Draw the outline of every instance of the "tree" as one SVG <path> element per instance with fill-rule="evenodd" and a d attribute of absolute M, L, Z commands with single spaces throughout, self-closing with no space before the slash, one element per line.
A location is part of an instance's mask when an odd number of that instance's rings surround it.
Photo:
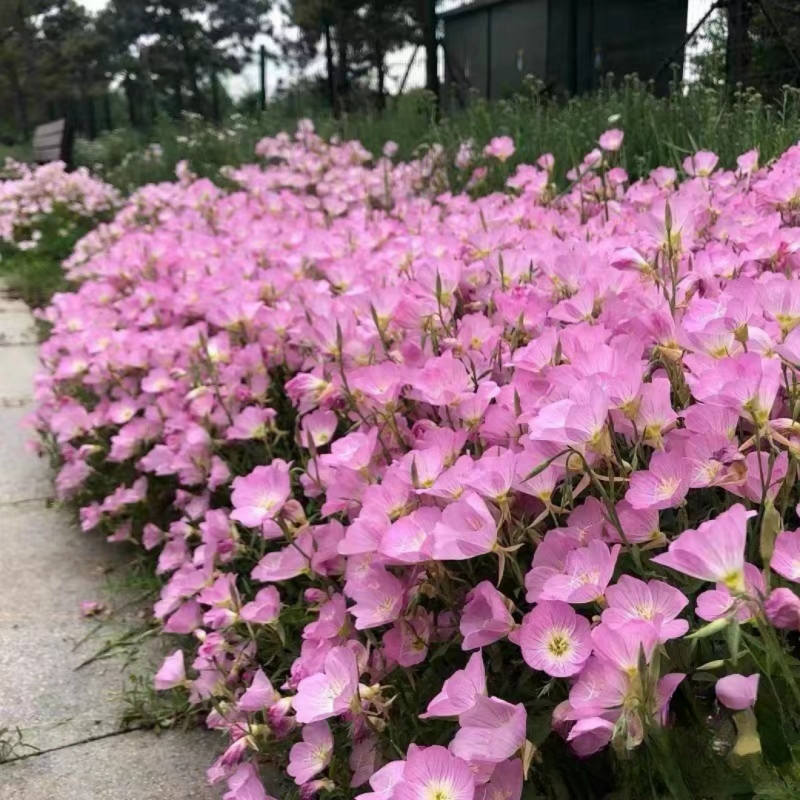
<path fill-rule="evenodd" d="M 690 70 L 698 84 L 712 88 L 724 87 L 726 80 L 726 56 L 727 24 L 724 10 L 718 9 L 711 16 L 705 24 L 702 32 L 698 39 L 698 47 L 691 57 Z"/>
<path fill-rule="evenodd" d="M 784 85 L 800 86 L 800 0 L 762 0 L 756 3 L 751 26 L 752 50 L 751 82 L 767 97 L 778 97 Z"/>
<path fill-rule="evenodd" d="M 107 87 L 110 74 L 106 57 L 108 46 L 99 34 L 92 16 L 73 0 L 10 0 L 0 3 L 0 113 L 11 101 L 18 131 L 27 139 L 33 122 L 46 119 L 48 106 L 63 108 L 82 100 L 86 109 L 88 99 Z"/>
<path fill-rule="evenodd" d="M 252 55 L 252 43 L 257 34 L 270 32 L 267 15 L 272 6 L 272 0 L 114 0 L 102 14 L 100 24 L 114 44 L 119 71 L 124 75 L 129 94 L 145 94 L 171 97 L 173 111 L 179 114 L 184 110 L 188 95 L 188 105 L 193 111 L 204 114 L 208 112 L 207 92 L 214 74 L 224 72 L 239 73 Z"/>
<path fill-rule="evenodd" d="M 47 9 L 47 4 L 36 0 L 13 0 L 0 5 L 0 76 L 2 80 L 1 91 L 12 98 L 14 113 L 18 125 L 25 138 L 29 136 L 30 128 L 28 103 L 34 77 L 33 63 L 35 58 L 34 45 L 36 36 L 35 18 Z"/>
<path fill-rule="evenodd" d="M 800 86 L 800 0 L 759 0 L 744 4 L 737 0 L 723 10 L 716 11 L 709 20 L 701 37 L 701 48 L 691 61 L 698 81 L 705 85 L 715 86 L 743 84 L 755 88 L 767 98 L 779 98 L 784 85 Z"/>
<path fill-rule="evenodd" d="M 94 105 L 95 98 L 107 91 L 112 74 L 108 40 L 97 30 L 95 18 L 73 0 L 65 0 L 50 12 L 42 16 L 39 28 L 39 45 L 38 68 L 40 73 L 39 82 L 42 99 L 54 106 L 68 103 L 72 106 L 79 104 L 87 132 L 92 138 L 96 132 Z"/>
<path fill-rule="evenodd" d="M 305 66 L 318 56 L 321 46 L 324 54 L 327 96 L 335 114 L 346 104 L 352 83 L 373 73 L 375 78 L 375 93 L 377 108 L 383 108 L 385 101 L 385 65 L 387 53 L 407 43 L 421 41 L 420 0 L 292 0 L 289 4 L 289 18 L 300 36 L 285 43 L 285 52 L 301 66 Z"/>

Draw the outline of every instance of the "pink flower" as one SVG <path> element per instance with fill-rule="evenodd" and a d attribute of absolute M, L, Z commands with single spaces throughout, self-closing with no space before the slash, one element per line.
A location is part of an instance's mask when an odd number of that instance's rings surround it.
<path fill-rule="evenodd" d="M 588 546 L 573 550 L 567 554 L 563 571 L 548 578 L 545 582 L 540 596 L 542 600 L 559 600 L 570 603 L 582 603 L 594 601 L 602 597 L 612 577 L 621 546 L 616 544 L 610 548 L 604 543 L 598 540 L 592 540 Z"/>
<path fill-rule="evenodd" d="M 278 551 L 267 553 L 252 570 L 251 575 L 253 579 L 262 582 L 272 582 L 289 580 L 310 570 L 313 553 L 313 538 L 310 531 L 306 530 L 297 537 L 294 542 Z"/>
<path fill-rule="evenodd" d="M 418 509 L 394 522 L 389 529 L 385 532 L 380 541 L 380 552 L 396 561 L 408 564 L 420 563 L 431 559 L 434 542 L 432 534 L 442 515 L 441 511 L 437 508 L 431 507 L 424 507 Z M 348 532 L 348 536 L 351 541 L 355 535 Z M 369 521 L 365 519 L 363 524 L 368 525 Z"/>
<path fill-rule="evenodd" d="M 678 452 L 663 453 L 657 452 L 652 455 L 648 470 L 635 471 L 631 476 L 629 488 L 624 498 L 634 510 L 651 510 L 678 507 L 688 492 L 690 484 L 690 473 L 688 461 Z"/>
<path fill-rule="evenodd" d="M 614 730 L 614 723 L 602 717 L 592 716 L 577 721 L 570 730 L 567 739 L 578 756 L 585 758 L 601 750 L 610 743 Z"/>
<path fill-rule="evenodd" d="M 94 617 L 100 615 L 106 610 L 104 604 L 94 601 L 82 601 L 80 604 L 80 612 L 83 617 Z"/>
<path fill-rule="evenodd" d="M 323 672 L 305 678 L 298 683 L 297 693 L 293 700 L 297 721 L 303 724 L 318 722 L 339 715 L 348 711 L 353 700 L 357 696 L 359 672 L 355 656 L 351 650 L 345 647 L 334 647 L 325 657 Z"/>
<path fill-rule="evenodd" d="M 470 650 L 486 646 L 506 636 L 514 628 L 514 621 L 508 608 L 506 599 L 489 581 L 483 581 L 470 591 L 463 610 L 460 623 L 460 631 L 464 638 L 461 649 Z"/>
<path fill-rule="evenodd" d="M 525 575 L 526 600 L 532 604 L 542 599 L 545 583 L 552 577 L 563 572 L 565 568 L 567 556 L 580 545 L 580 541 L 559 530 L 551 530 L 545 536 L 543 541 L 535 550 L 531 570 Z"/>
<path fill-rule="evenodd" d="M 747 520 L 756 515 L 755 511 L 748 511 L 740 504 L 736 504 L 715 518 L 700 525 L 698 529 L 688 529 L 670 544 L 668 552 L 653 558 L 653 562 L 698 579 L 722 583 L 733 592 L 741 593 L 745 590 L 744 551 L 747 533 Z"/>
<path fill-rule="evenodd" d="M 459 169 L 466 169 L 472 161 L 474 156 L 474 143 L 471 139 L 460 143 L 454 162 L 455 166 Z"/>
<path fill-rule="evenodd" d="M 384 634 L 383 642 L 387 658 L 391 659 L 403 667 L 412 667 L 424 661 L 428 653 L 428 645 L 433 627 L 433 619 L 431 614 L 422 608 L 418 608 L 412 618 L 398 620 L 391 629 Z"/>
<path fill-rule="evenodd" d="M 717 583 L 715 589 L 702 592 L 696 597 L 696 615 L 702 619 L 712 621 L 727 615 L 735 608 L 735 620 L 740 623 L 747 622 L 758 614 L 760 600 L 765 592 L 765 584 L 763 574 L 755 565 L 746 562 L 744 566 L 745 586 L 746 596 L 752 599 L 732 594 L 725 584 Z"/>
<path fill-rule="evenodd" d="M 771 592 L 764 605 L 765 613 L 770 623 L 777 628 L 796 630 L 800 630 L 800 599 L 788 588 L 777 588 Z"/>
<path fill-rule="evenodd" d="M 238 710 L 246 712 L 253 712 L 262 711 L 269 708 L 273 705 L 280 699 L 280 695 L 274 690 L 270 681 L 260 668 L 255 674 L 251 684 L 239 699 L 237 706 Z"/>
<path fill-rule="evenodd" d="M 348 581 L 346 588 L 347 595 L 357 603 L 348 610 L 356 619 L 355 627 L 360 630 L 376 627 L 398 620 L 403 610 L 405 592 L 402 582 L 396 577 L 384 569 L 374 568 L 361 579 Z"/>
<path fill-rule="evenodd" d="M 692 386 L 692 393 L 701 400 L 722 405 L 737 411 L 740 415 L 749 420 L 758 428 L 763 428 L 768 421 L 783 379 L 781 359 L 777 358 L 766 358 L 755 352 L 747 352 L 736 356 L 720 360 L 713 370 L 703 374 Z"/>
<path fill-rule="evenodd" d="M 770 567 L 779 574 L 791 581 L 796 582 L 800 581 L 800 531 L 783 531 L 776 538 L 773 554 L 770 561 Z"/>
<path fill-rule="evenodd" d="M 496 765 L 488 783 L 476 788 L 475 800 L 520 800 L 523 788 L 523 772 L 522 763 L 518 758 L 501 762 Z"/>
<path fill-rule="evenodd" d="M 273 519 L 280 511 L 290 494 L 289 464 L 279 459 L 275 459 L 267 466 L 256 467 L 248 476 L 234 479 L 231 499 L 234 509 L 230 518 L 248 527 L 259 528 L 265 521 Z"/>
<path fill-rule="evenodd" d="M 601 391 L 593 391 L 587 395 L 578 392 L 576 399 L 559 400 L 543 407 L 535 418 L 529 422 L 530 439 L 534 441 L 542 440 L 573 446 L 586 446 L 597 448 L 602 445 L 602 435 L 605 428 L 609 407 L 608 397 Z"/>
<path fill-rule="evenodd" d="M 733 674 L 719 679 L 715 686 L 716 696 L 720 703 L 731 710 L 742 710 L 753 707 L 756 701 L 760 674 L 748 676 Z"/>
<path fill-rule="evenodd" d="M 527 714 L 523 704 L 513 705 L 497 698 L 476 695 L 473 707 L 459 715 L 460 728 L 450 745 L 450 750 L 453 754 L 470 762 L 478 761 L 499 762 L 510 758 L 521 748 L 525 741 Z"/>
<path fill-rule="evenodd" d="M 473 463 L 472 468 L 463 481 L 482 496 L 495 501 L 500 501 L 505 499 L 512 485 L 515 481 L 517 459 L 516 454 L 510 451 L 506 451 L 498 456 L 484 456 Z"/>
<path fill-rule="evenodd" d="M 444 682 L 442 689 L 438 695 L 431 700 L 425 713 L 420 715 L 421 719 L 456 716 L 472 708 L 478 695 L 486 695 L 486 678 L 482 653 L 479 651 L 471 656 L 465 669 L 456 672 Z"/>
<path fill-rule="evenodd" d="M 711 151 L 697 151 L 693 156 L 687 156 L 683 162 L 683 167 L 686 173 L 691 176 L 704 177 L 708 177 L 714 170 L 718 162 L 718 156 Z"/>
<path fill-rule="evenodd" d="M 688 604 L 689 600 L 682 592 L 662 581 L 652 580 L 647 583 L 624 574 L 615 585 L 608 587 L 605 594 L 608 606 L 602 613 L 602 621 L 613 629 L 621 627 L 630 620 L 645 620 L 653 625 L 661 642 L 680 637 L 688 631 L 689 625 L 687 621 L 675 619 Z"/>
<path fill-rule="evenodd" d="M 515 152 L 515 147 L 513 139 L 508 136 L 501 136 L 499 137 L 494 137 L 484 149 L 485 155 L 495 158 L 502 162 L 513 156 Z"/>
<path fill-rule="evenodd" d="M 578 615 L 569 604 L 559 601 L 543 601 L 524 617 L 519 635 L 519 642 L 524 660 L 532 668 L 541 670 L 554 677 L 566 677 L 577 674 L 590 656 L 592 648 L 589 622 L 582 616 Z"/>
<path fill-rule="evenodd" d="M 740 172 L 744 175 L 751 175 L 758 169 L 759 151 L 754 148 L 737 157 L 737 164 Z"/>
<path fill-rule="evenodd" d="M 599 144 L 602 149 L 608 152 L 615 152 L 619 150 L 622 144 L 624 136 L 623 130 L 615 129 L 610 129 L 602 134 L 599 139 Z"/>
<path fill-rule="evenodd" d="M 441 746 L 422 748 L 412 745 L 409 750 L 401 781 L 395 787 L 391 800 L 469 800 L 473 800 L 475 789 L 475 779 L 466 761 L 453 755 L 445 748 Z"/>
<path fill-rule="evenodd" d="M 613 628 L 606 623 L 602 623 L 591 630 L 591 640 L 596 656 L 601 657 L 623 673 L 630 674 L 637 672 L 641 652 L 643 651 L 648 664 L 658 642 L 658 637 L 654 626 L 643 620 L 631 620 L 621 626 Z"/>
<path fill-rule="evenodd" d="M 303 726 L 302 731 L 303 741 L 292 746 L 289 756 L 289 762 L 286 772 L 294 778 L 297 785 L 302 785 L 326 768 L 330 762 L 333 753 L 334 741 L 328 723 L 321 721 Z"/>
<path fill-rule="evenodd" d="M 249 763 L 239 764 L 233 774 L 227 780 L 230 791 L 223 796 L 223 800 L 276 800 L 271 796 L 267 795 L 254 764 Z"/>
<path fill-rule="evenodd" d="M 186 680 L 183 651 L 178 650 L 166 657 L 154 678 L 154 684 L 157 691 L 162 691 L 170 689 L 183 684 Z"/>
<path fill-rule="evenodd" d="M 266 425 L 275 418 L 276 412 L 272 409 L 249 406 L 237 415 L 232 426 L 228 428 L 225 438 L 229 440 L 247 440 L 260 438 L 265 435 Z"/>
<path fill-rule="evenodd" d="M 457 501 L 447 506 L 444 511 L 440 522 L 436 524 L 433 534 L 433 557 L 439 560 L 466 560 L 492 551 L 497 544 L 497 525 L 484 500 L 474 492 L 468 492 Z"/>
<path fill-rule="evenodd" d="M 369 735 L 364 738 L 356 741 L 353 745 L 348 761 L 348 765 L 352 771 L 351 788 L 356 788 L 361 786 L 371 779 L 374 775 L 381 758 L 375 737 Z"/>
<path fill-rule="evenodd" d="M 370 787 L 375 791 L 357 796 L 360 800 L 391 800 L 394 796 L 394 789 L 402 780 L 406 762 L 404 761 L 393 761 L 376 771 L 369 779 Z"/>
<path fill-rule="evenodd" d="M 280 612 L 280 596 L 277 589 L 273 586 L 267 586 L 259 591 L 253 601 L 248 603 L 243 606 L 240 612 L 241 619 L 251 623 L 269 624 L 274 623 L 278 619 Z"/>
<path fill-rule="evenodd" d="M 569 699 L 573 718 L 582 719 L 601 716 L 612 710 L 621 708 L 629 692 L 629 676 L 610 661 L 603 657 L 593 655 L 586 663 L 577 680 L 570 690 Z"/>

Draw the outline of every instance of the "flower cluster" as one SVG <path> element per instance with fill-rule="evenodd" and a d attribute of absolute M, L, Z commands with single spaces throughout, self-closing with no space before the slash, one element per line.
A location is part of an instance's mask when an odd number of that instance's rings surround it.
<path fill-rule="evenodd" d="M 156 688 L 185 687 L 193 702 L 209 704 L 208 726 L 226 732 L 229 745 L 208 776 L 228 783 L 228 800 L 268 797 L 258 774 L 263 759 L 275 762 L 305 799 L 320 794 L 376 800 L 520 800 L 524 779 L 545 784 L 554 740 L 580 757 L 636 756 L 694 714 L 697 737 L 711 749 L 706 720 L 717 696 L 753 749 L 755 694 L 770 691 L 772 703 L 800 702 L 788 632 L 800 629 L 800 536 L 794 504 L 800 437 L 800 237 L 794 232 L 800 201 L 800 147 L 761 169 L 755 152 L 743 155 L 734 171 L 720 170 L 710 152 L 686 158 L 683 176 L 665 166 L 631 185 L 619 161 L 623 133 L 611 130 L 570 174 L 570 189 L 555 193 L 552 156 L 517 168 L 506 192 L 478 199 L 442 191 L 441 152 L 409 164 L 370 160 L 358 143 L 323 143 L 304 122 L 295 137 L 281 135 L 258 145 L 267 163 L 230 172 L 241 188 L 230 192 L 191 177 L 137 191 L 114 221 L 85 237 L 67 266 L 79 289 L 56 297 L 46 315 L 53 335 L 42 347 L 35 424 L 63 463 L 56 479 L 59 496 L 80 503 L 82 527 L 156 552 L 164 586 L 154 612 L 166 632 L 194 635 L 195 651 L 170 655 L 156 677 Z M 514 142 L 499 138 L 485 152 L 502 163 Z"/>
<path fill-rule="evenodd" d="M 8 179 L 0 180 L 0 241 L 24 250 L 36 247 L 42 235 L 41 228 L 44 219 L 60 211 L 62 216 L 61 224 L 68 227 L 74 218 L 91 219 L 114 209 L 119 203 L 118 193 L 113 187 L 95 178 L 85 168 L 69 173 L 62 162 L 54 162 L 40 167 L 32 167 L 8 159 L 3 170 Z"/>

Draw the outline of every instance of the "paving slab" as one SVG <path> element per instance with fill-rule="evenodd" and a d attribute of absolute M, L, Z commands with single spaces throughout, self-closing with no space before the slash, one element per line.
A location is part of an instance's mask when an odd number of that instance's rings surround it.
<path fill-rule="evenodd" d="M 73 613 L 71 621 L 64 615 L 45 624 L 22 618 L 20 622 L 0 621 L 0 720 L 20 729 L 24 743 L 40 750 L 50 749 L 119 730 L 119 716 L 126 679 L 119 658 L 94 662 L 76 671 L 79 664 L 96 653 L 103 642 L 94 642 L 94 653 L 89 647 L 73 649 L 86 635 L 86 626 Z"/>
<path fill-rule="evenodd" d="M 30 409 L 25 407 L 8 408 L 0 406 L 0 504 L 16 503 L 36 499 L 44 499 L 54 496 L 53 474 L 45 460 L 37 457 L 30 447 L 31 431 L 24 423 Z M 0 566 L 2 566 L 4 556 L 0 553 Z"/>
<path fill-rule="evenodd" d="M 12 311 L 0 315 L 0 347 L 27 344 L 36 344 L 38 340 L 37 332 L 33 318 L 29 313 Z"/>
<path fill-rule="evenodd" d="M 149 732 L 132 732 L 0 765 L 0 797 L 4 800 L 218 800 L 224 789 L 206 785 L 204 770 L 197 767 L 199 763 L 211 764 L 219 747 L 219 737 L 213 733 L 170 731 L 158 736 Z"/>
<path fill-rule="evenodd" d="M 42 501 L 3 506 L 1 510 L 0 546 L 0 618 L 38 621 L 46 625 L 49 620 L 79 620 L 79 602 L 94 599 L 104 588 L 105 576 L 109 571 L 123 568 L 130 559 L 130 550 L 123 544 L 108 544 L 101 536 L 81 532 L 67 513 L 56 507 L 49 507 Z"/>
<path fill-rule="evenodd" d="M 128 800 L 203 800 L 220 797 L 221 789 L 206 787 L 205 773 L 224 744 L 217 735 L 201 731 L 168 733 L 160 738 L 149 732 L 119 732 L 125 682 L 128 678 L 121 658 L 94 661 L 82 666 L 109 639 L 130 628 L 131 620 L 121 615 L 97 633 L 95 623 L 79 618 L 79 603 L 85 600 L 104 601 L 108 574 L 123 572 L 132 555 L 124 546 L 107 544 L 100 536 L 82 533 L 69 513 L 42 500 L 53 495 L 52 476 L 47 464 L 26 445 L 31 432 L 23 424 L 32 396 L 33 377 L 37 367 L 33 318 L 0 291 L 0 729 L 20 729 L 25 743 L 40 751 L 28 758 L 0 765 L 0 800 Z M 147 647 L 144 658 L 158 657 Z M 146 674 L 149 670 L 136 667 L 136 673 Z"/>
<path fill-rule="evenodd" d="M 33 395 L 34 377 L 39 367 L 38 349 L 34 344 L 4 347 L 0 347 L 0 406 L 15 406 L 29 404 Z"/>
<path fill-rule="evenodd" d="M 0 314 L 7 313 L 28 314 L 28 309 L 25 303 L 20 299 L 9 297 L 2 287 L 0 284 Z"/>

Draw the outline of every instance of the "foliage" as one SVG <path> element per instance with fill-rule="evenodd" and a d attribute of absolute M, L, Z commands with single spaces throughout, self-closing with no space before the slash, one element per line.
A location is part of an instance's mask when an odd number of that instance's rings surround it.
<path fill-rule="evenodd" d="M 323 40 L 326 57 L 326 97 L 336 117 L 343 108 L 352 108 L 351 86 L 353 82 L 372 70 L 376 81 L 377 110 L 382 110 L 385 105 L 385 60 L 388 53 L 410 42 L 419 42 L 422 22 L 420 15 L 422 4 L 415 0 L 324 0 L 291 0 L 288 7 L 288 16 L 301 36 L 285 41 L 284 48 L 287 55 L 303 66 L 318 55 L 320 40 Z"/>
<path fill-rule="evenodd" d="M 0 117 L 16 123 L 0 129 L 0 139 L 11 141 L 29 138 L 33 125 L 52 117 L 56 113 L 64 113 L 78 106 L 85 106 L 90 98 L 106 89 L 110 78 L 110 42 L 97 27 L 91 14 L 74 0 L 21 0 L 5 4 L 0 11 Z"/>
<path fill-rule="evenodd" d="M 163 105 L 173 114 L 180 114 L 186 109 L 206 115 L 210 112 L 211 81 L 216 73 L 238 73 L 250 57 L 253 40 L 257 34 L 268 32 L 267 17 L 273 0 L 170 0 L 163 2 L 142 2 L 138 0 L 114 0 L 98 17 L 97 26 L 106 33 L 115 55 L 117 71 L 124 75 L 124 87 L 130 102 L 142 117 L 141 122 L 146 119 L 146 106 L 158 107 L 160 98 L 167 98 Z"/>
<path fill-rule="evenodd" d="M 61 163 L 55 163 L 35 169 L 8 159 L 2 173 L 5 180 L 0 181 L 0 273 L 7 285 L 33 307 L 44 306 L 53 294 L 66 286 L 61 263 L 74 249 L 75 244 L 110 213 L 120 199 L 114 188 L 91 177 L 85 169 L 68 174 Z"/>
<path fill-rule="evenodd" d="M 457 164 L 438 141 L 412 161 L 397 161 L 391 143 L 378 158 L 356 141 L 327 143 L 303 120 L 294 138 L 283 133 L 258 142 L 260 162 L 224 169 L 217 185 L 179 165 L 177 182 L 148 185 L 79 243 L 65 267 L 77 290 L 53 297 L 35 423 L 59 465 L 57 493 L 79 506 L 82 528 L 157 553 L 156 571 L 167 580 L 153 611 L 167 633 L 185 636 L 154 678 L 155 690 L 181 690 L 229 740 L 210 777 L 228 782 L 230 800 L 267 796 L 258 776 L 265 761 L 284 770 L 280 797 L 352 798 L 373 788 L 373 799 L 597 798 L 794 797 L 800 729 L 797 469 L 800 296 L 796 279 L 800 149 L 792 147 L 765 167 L 753 150 L 720 167 L 717 153 L 697 150 L 633 183 L 625 168 L 638 135 L 608 130 L 598 114 L 589 152 L 574 158 L 546 153 L 519 165 L 520 131 L 501 127 L 485 146 L 458 138 Z M 130 719 L 170 723 L 188 711 L 183 695 L 168 695 L 162 708 L 141 686 Z M 516 119 L 523 106 L 476 109 L 469 130 Z"/>
<path fill-rule="evenodd" d="M 701 148 L 718 153 L 724 166 L 734 166 L 737 155 L 757 145 L 766 160 L 774 158 L 800 138 L 800 97 L 797 90 L 787 88 L 777 104 L 766 103 L 760 95 L 749 90 L 729 98 L 723 88 L 677 88 L 669 98 L 658 98 L 636 79 L 627 79 L 620 86 L 610 82 L 596 93 L 561 103 L 546 95 L 539 84 L 530 81 L 522 95 L 507 101 L 488 103 L 476 99 L 466 110 L 454 110 L 437 121 L 429 96 L 418 91 L 390 101 L 388 110 L 381 115 L 374 112 L 345 113 L 336 121 L 325 106 L 310 95 L 291 94 L 272 104 L 264 115 L 234 116 L 221 126 L 213 126 L 191 117 L 177 122 L 162 118 L 149 133 L 122 129 L 103 136 L 94 142 L 79 142 L 77 159 L 111 183 L 127 191 L 150 182 L 171 180 L 178 162 L 186 160 L 194 173 L 220 181 L 220 167 L 246 164 L 258 139 L 287 128 L 299 117 L 310 116 L 323 136 L 359 140 L 377 157 L 386 141 L 397 142 L 401 159 L 412 159 L 419 149 L 438 144 L 445 148 L 451 165 L 461 143 L 472 139 L 478 150 L 497 134 L 512 135 L 517 149 L 508 163 L 509 170 L 520 163 L 532 163 L 542 151 L 552 152 L 559 163 L 571 163 L 595 144 L 597 133 L 610 123 L 624 126 L 628 140 L 624 166 L 633 178 L 643 177 L 660 164 L 679 166 L 685 155 Z M 503 179 L 493 172 L 482 185 L 483 192 L 501 188 Z M 451 169 L 450 181 L 460 181 L 457 170 Z M 563 172 L 555 177 L 560 186 L 566 185 Z"/>

